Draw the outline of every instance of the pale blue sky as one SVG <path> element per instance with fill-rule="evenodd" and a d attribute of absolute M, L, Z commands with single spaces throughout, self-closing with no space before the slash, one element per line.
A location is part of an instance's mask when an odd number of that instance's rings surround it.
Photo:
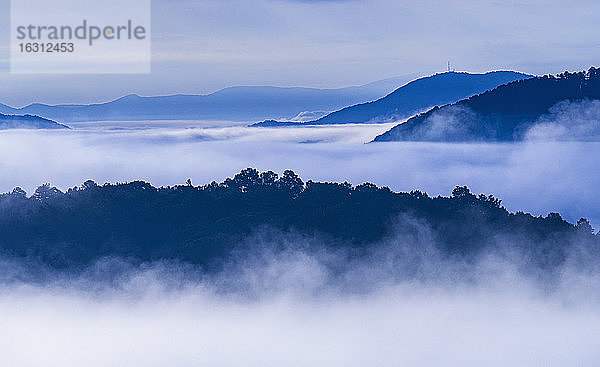
<path fill-rule="evenodd" d="M 600 20 L 600 3 L 596 1 L 553 2 L 548 1 L 422 1 L 360 0 L 298 1 L 282 0 L 153 0 L 153 62 L 151 75 L 88 75 L 76 76 L 54 75 L 11 75 L 8 71 L 8 0 L 0 0 L 0 40 L 0 102 L 17 105 L 38 101 L 50 103 L 104 101 L 130 92 L 145 95 L 179 93 L 207 93 L 230 85 L 262 85 L 335 87 L 362 84 L 379 79 L 412 73 L 427 74 L 444 70 L 449 59 L 457 69 L 478 72 L 496 69 L 510 69 L 539 74 L 584 69 L 600 61 Z"/>

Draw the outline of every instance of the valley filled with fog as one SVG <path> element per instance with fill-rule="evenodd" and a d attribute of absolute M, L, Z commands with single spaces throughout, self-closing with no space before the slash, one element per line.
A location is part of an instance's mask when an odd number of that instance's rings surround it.
<path fill-rule="evenodd" d="M 489 238 L 501 248 L 467 261 L 441 255 L 432 244 L 432 233 L 424 223 L 412 223 L 415 234 L 398 231 L 382 243 L 372 244 L 373 250 L 369 257 L 351 261 L 343 253 L 327 250 L 326 239 L 262 230 L 244 241 L 251 252 L 232 258 L 219 272 L 207 273 L 197 266 L 169 260 L 133 265 L 125 259 L 107 258 L 74 275 L 8 257 L 0 259 L 0 345 L 0 361 L 7 365 L 34 366 L 102 366 L 126 364 L 130 366 L 307 366 L 440 366 L 492 366 L 591 365 L 600 358 L 596 346 L 600 335 L 597 254 L 584 246 L 572 248 L 565 263 L 547 273 L 529 269 L 522 256 L 510 252 L 519 245 L 520 238 Z M 156 186 L 183 185 L 189 177 L 195 186 L 220 181 L 247 167 L 280 172 L 290 168 L 307 180 L 359 183 L 370 182 L 399 191 L 421 190 L 434 195 L 449 195 L 456 185 L 467 185 L 475 193 L 494 194 L 508 210 L 529 212 L 536 216 L 556 212 L 572 223 L 585 216 L 597 229 L 600 224 L 600 171 L 594 169 L 600 150 L 600 143 L 535 139 L 517 143 L 431 143 L 417 142 L 367 143 L 394 124 L 374 124 L 280 128 L 251 128 L 235 122 L 147 122 L 73 123 L 68 131 L 3 131 L 0 135 L 0 191 L 7 192 L 20 185 L 30 196 L 38 185 L 48 182 L 63 191 L 91 179 L 100 184 L 145 180 Z"/>
<path fill-rule="evenodd" d="M 156 264 L 120 275 L 110 287 L 98 289 L 98 279 L 58 279 L 47 284 L 10 283 L 0 286 L 1 362 L 6 365 L 33 366 L 88 366 L 95 367 L 126 364 L 130 366 L 292 366 L 362 366 L 376 364 L 384 367 L 402 365 L 431 367 L 443 365 L 474 367 L 483 365 L 496 367 L 561 366 L 568 365 L 593 366 L 600 356 L 597 348 L 600 326 L 597 277 L 568 270 L 555 288 L 548 290 L 535 281 L 518 275 L 510 264 L 491 258 L 477 266 L 473 274 L 457 274 L 461 266 L 453 265 L 451 274 L 439 269 L 440 264 L 430 260 L 428 266 L 441 274 L 435 279 L 400 281 L 384 275 L 379 263 L 365 264 L 365 268 L 355 270 L 354 279 L 372 282 L 373 287 L 358 293 L 345 291 L 327 284 L 334 282 L 322 263 L 326 256 L 295 252 L 265 255 L 237 270 L 232 281 L 227 274 L 211 279 L 197 279 L 189 269 L 171 264 Z M 229 280 L 252 294 L 223 292 L 218 285 Z"/>
<path fill-rule="evenodd" d="M 597 29 L 600 1 L 560 2 L 529 1 L 251 0 L 152 0 L 103 2 L 79 0 L 2 0 L 0 56 L 0 367 L 597 367 L 600 362 L 600 52 Z"/>
<path fill-rule="evenodd" d="M 596 228 L 600 227 L 600 197 L 597 192 L 600 182 L 600 171 L 594 168 L 600 153 L 600 142 L 552 139 L 552 135 L 517 143 L 442 143 L 408 142 L 368 143 L 377 135 L 389 129 L 394 124 L 368 124 L 274 128 L 251 128 L 239 123 L 155 121 L 145 122 L 75 123 L 71 130 L 3 131 L 0 135 L 0 169 L 5 173 L 0 179 L 0 192 L 8 192 L 19 185 L 31 195 L 37 186 L 48 183 L 64 191 L 91 178 L 99 184 L 145 180 L 156 186 L 183 184 L 189 177 L 196 186 L 219 181 L 247 167 L 280 172 L 290 168 L 306 180 L 360 183 L 369 182 L 398 191 L 422 190 L 433 196 L 449 194 L 456 185 L 466 185 L 475 193 L 491 194 L 503 200 L 503 206 L 512 211 L 522 211 L 544 216 L 550 212 L 558 212 L 572 223 L 583 217 L 588 218 Z M 534 132 L 548 131 L 548 125 L 539 124 Z"/>

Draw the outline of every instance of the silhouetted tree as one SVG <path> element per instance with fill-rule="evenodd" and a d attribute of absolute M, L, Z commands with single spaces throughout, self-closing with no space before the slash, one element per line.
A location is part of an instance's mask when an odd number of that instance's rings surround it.
<path fill-rule="evenodd" d="M 588 220 L 584 218 L 580 218 L 577 222 L 576 226 L 577 230 L 583 233 L 589 234 L 593 234 L 594 230 L 589 221 L 590 220 Z"/>
<path fill-rule="evenodd" d="M 472 198 L 476 197 L 472 194 L 467 186 L 457 186 L 452 192 L 452 197 L 455 198 L 459 199 L 464 198 Z"/>
<path fill-rule="evenodd" d="M 15 187 L 10 194 L 11 195 L 21 197 L 26 197 L 27 193 L 20 187 Z"/>
<path fill-rule="evenodd" d="M 33 196 L 36 200 L 40 200 L 42 201 L 50 199 L 56 197 L 62 193 L 61 191 L 47 183 L 43 185 L 38 187 L 35 191 L 35 192 Z"/>
<path fill-rule="evenodd" d="M 268 171 L 266 172 L 262 172 L 260 175 L 260 180 L 262 185 L 271 186 L 272 186 L 276 185 L 278 178 L 278 174 L 272 171 Z"/>
<path fill-rule="evenodd" d="M 304 189 L 304 184 L 302 180 L 296 173 L 291 170 L 285 170 L 282 176 L 278 181 L 278 186 L 285 189 L 289 192 L 290 196 L 296 198 Z"/>
<path fill-rule="evenodd" d="M 98 187 L 97 183 L 92 180 L 86 180 L 82 185 L 82 189 L 85 190 L 89 190 L 94 189 Z"/>

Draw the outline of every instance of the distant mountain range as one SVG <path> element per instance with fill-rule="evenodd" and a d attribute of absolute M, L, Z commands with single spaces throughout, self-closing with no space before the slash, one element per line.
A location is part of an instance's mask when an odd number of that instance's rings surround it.
<path fill-rule="evenodd" d="M 566 72 L 555 76 L 546 76 L 517 81 L 452 104 L 430 110 L 394 127 L 390 130 L 374 139 L 375 142 L 391 141 L 516 141 L 524 139 L 528 131 L 543 117 L 555 112 L 558 103 L 596 100 L 600 100 L 600 69 L 591 68 L 586 72 L 570 73 Z M 561 123 L 566 125 L 562 127 L 568 130 L 574 126 L 574 120 L 581 124 L 581 113 L 576 111 L 572 116 L 566 116 Z M 598 111 L 587 111 L 586 113 L 593 124 L 598 125 Z M 600 133 L 598 126 L 586 129 L 590 133 Z"/>
<path fill-rule="evenodd" d="M 20 108 L 15 108 L 0 104 L 0 113 L 11 114 L 31 114 L 63 122 L 106 121 L 169 120 L 207 120 L 252 121 L 270 118 L 281 119 L 303 119 L 302 116 L 314 113 L 322 114 L 350 105 L 379 98 L 412 79 L 414 74 L 387 79 L 359 86 L 335 89 L 323 89 L 295 87 L 291 88 L 260 86 L 244 86 L 227 88 L 208 95 L 177 95 L 146 97 L 130 95 L 105 103 L 82 105 L 59 105 L 33 104 Z"/>
<path fill-rule="evenodd" d="M 15 129 L 68 129 L 68 127 L 53 121 L 35 116 L 27 115 L 22 116 L 20 115 L 8 115 L 0 114 L 0 130 Z"/>
<path fill-rule="evenodd" d="M 532 77 L 531 75 L 510 71 L 496 71 L 483 74 L 474 74 L 463 72 L 449 72 L 437 74 L 415 80 L 397 89 L 388 95 L 375 101 L 351 106 L 329 114 L 320 118 L 303 123 L 313 125 L 361 123 L 381 123 L 402 120 L 435 106 L 439 106 L 455 102 L 476 94 L 481 93 L 507 83 Z M 284 121 L 277 121 L 272 119 L 251 125 L 261 127 L 286 126 L 295 126 L 302 122 Z"/>

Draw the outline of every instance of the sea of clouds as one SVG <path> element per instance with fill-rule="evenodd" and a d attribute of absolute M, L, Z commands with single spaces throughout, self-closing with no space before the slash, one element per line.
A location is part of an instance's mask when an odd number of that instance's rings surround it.
<path fill-rule="evenodd" d="M 305 180 L 344 181 L 359 184 L 367 181 L 399 191 L 421 190 L 433 195 L 448 195 L 456 185 L 467 185 L 476 193 L 495 194 L 510 211 L 522 210 L 539 216 L 556 211 L 572 222 L 582 217 L 588 218 L 596 228 L 600 227 L 600 196 L 597 192 L 600 182 L 600 171 L 597 167 L 597 158 L 600 154 L 600 141 L 551 138 L 564 128 L 564 124 L 555 129 L 546 120 L 531 131 L 529 140 L 513 144 L 465 143 L 460 144 L 407 142 L 365 144 L 394 124 L 302 127 L 294 128 L 250 128 L 237 124 L 198 122 L 87 123 L 76 125 L 69 131 L 4 131 L 0 133 L 0 192 L 8 192 L 18 185 L 31 194 L 38 185 L 48 182 L 62 189 L 79 185 L 89 178 L 99 182 L 124 182 L 136 179 L 146 180 L 157 186 L 182 184 L 189 178 L 197 185 L 222 180 L 247 167 L 280 172 L 291 168 Z M 541 139 L 532 138 L 542 129 L 545 133 Z"/>
<path fill-rule="evenodd" d="M 597 266 L 586 260 L 583 267 L 576 249 L 571 259 L 547 280 L 523 271 L 518 256 L 498 253 L 483 254 L 475 263 L 446 258 L 429 245 L 426 229 L 419 236 L 408 238 L 401 235 L 388 239 L 369 256 L 354 260 L 344 254 L 319 251 L 318 240 L 281 233 L 266 233 L 249 238 L 257 251 L 236 257 L 221 272 L 210 275 L 188 265 L 164 262 L 133 267 L 120 259 L 105 259 L 83 273 L 73 276 L 47 270 L 43 281 L 31 281 L 17 275 L 31 272 L 31 265 L 4 259 L 0 265 L 4 277 L 0 283 L 0 361 L 2 365 L 35 366 L 196 366 L 200 365 L 221 366 L 433 366 L 594 366 L 600 356 L 597 346 L 600 339 L 600 303 Z"/>
<path fill-rule="evenodd" d="M 74 276 L 31 264 L 3 258 L 0 263 L 0 365 L 13 366 L 317 366 L 594 366 L 600 357 L 599 271 L 584 248 L 576 251 L 566 264 L 549 275 L 527 271 L 518 254 L 498 253 L 482 255 L 470 264 L 442 257 L 432 248 L 426 228 L 420 228 L 416 237 L 387 239 L 367 258 L 356 260 L 344 254 L 319 251 L 319 238 L 300 238 L 288 233 L 262 233 L 249 238 L 260 251 L 231 258 L 231 263 L 215 275 L 187 265 L 169 262 L 133 266 L 120 259 L 106 259 Z M 597 166 L 600 142 L 556 136 L 555 120 L 545 120 L 524 142 L 512 144 L 381 143 L 365 144 L 393 124 L 278 128 L 253 128 L 222 122 L 81 123 L 69 131 L 0 131 L 0 192 L 20 185 L 31 194 L 37 185 L 49 182 L 63 190 L 92 178 L 100 183 L 145 179 L 155 185 L 183 184 L 188 177 L 197 185 L 223 179 L 246 167 L 278 171 L 293 169 L 306 180 L 371 182 L 401 191 L 417 189 L 447 196 L 456 185 L 468 185 L 475 193 L 495 194 L 508 209 L 544 215 L 555 210 L 571 221 L 587 216 L 598 229 L 600 225 L 600 171 Z M 562 116 L 570 112 L 566 107 L 555 111 Z"/>

